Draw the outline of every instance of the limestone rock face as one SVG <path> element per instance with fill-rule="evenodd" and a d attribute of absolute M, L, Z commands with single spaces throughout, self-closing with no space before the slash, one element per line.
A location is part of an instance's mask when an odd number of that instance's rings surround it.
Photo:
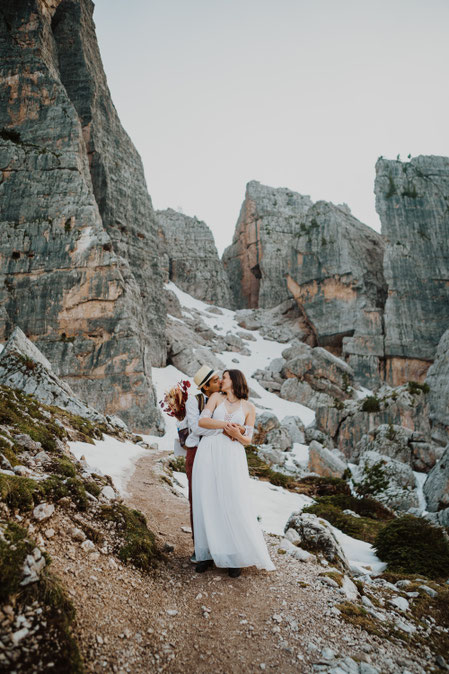
<path fill-rule="evenodd" d="M 449 326 L 449 158 L 434 156 L 418 156 L 405 163 L 380 158 L 376 165 L 376 179 L 375 183 L 376 205 L 382 224 L 382 234 L 387 243 L 384 260 L 384 273 L 388 288 L 388 296 L 385 306 L 385 355 L 387 363 L 386 380 L 393 385 L 399 385 L 408 380 L 422 381 L 430 364 L 435 356 L 436 348 L 443 333 Z"/>
<path fill-rule="evenodd" d="M 134 429 L 159 431 L 161 422 L 151 381 L 151 364 L 165 364 L 165 316 L 156 224 L 139 156 L 119 122 L 109 94 L 96 41 L 90 0 L 55 0 L 51 3 L 38 0 L 20 3 L 4 0 L 0 40 L 0 163 L 2 174 L 0 197 L 2 204 L 0 250 L 0 304 L 10 321 L 0 320 L 1 330 L 10 330 L 12 325 L 18 325 L 49 359 L 56 373 L 71 385 L 78 394 L 103 413 L 117 413 Z"/>
<path fill-rule="evenodd" d="M 230 307 L 231 302 L 228 277 L 219 258 L 212 233 L 206 223 L 194 217 L 189 217 L 172 209 L 155 212 L 164 244 L 164 254 L 167 277 L 180 288 L 191 295 L 203 301 L 225 307 Z"/>
<path fill-rule="evenodd" d="M 106 423 L 111 425 L 125 427 L 118 417 L 105 417 L 78 399 L 67 383 L 58 378 L 54 373 L 49 362 L 33 343 L 28 340 L 20 328 L 16 327 L 0 355 L 0 384 L 16 389 L 33 396 L 42 403 L 59 407 L 73 414 L 81 416 L 97 423 Z M 29 436 L 24 435 L 25 440 Z"/>
<path fill-rule="evenodd" d="M 233 308 L 271 308 L 292 297 L 287 288 L 285 275 L 289 268 L 292 246 L 300 223 L 312 203 L 309 197 L 301 195 L 285 188 L 273 188 L 262 185 L 256 181 L 252 181 L 247 184 L 245 197 L 237 223 L 232 245 L 225 250 L 223 260 L 231 285 Z"/>
<path fill-rule="evenodd" d="M 430 418 L 432 423 L 434 435 L 442 442 L 449 439 L 449 328 L 442 336 L 437 349 L 434 363 L 432 364 L 427 373 L 426 383 L 430 386 L 429 398 Z"/>
<path fill-rule="evenodd" d="M 345 355 L 355 371 L 358 380 L 371 386 L 380 381 L 382 376 L 380 360 L 383 356 L 382 313 L 386 295 L 386 287 L 382 267 L 383 263 L 384 243 L 379 234 L 353 217 L 345 207 L 321 201 L 311 207 L 298 228 L 294 254 L 287 280 L 288 288 L 308 320 L 310 328 L 315 336 L 317 345 L 326 347 L 337 355 Z"/>

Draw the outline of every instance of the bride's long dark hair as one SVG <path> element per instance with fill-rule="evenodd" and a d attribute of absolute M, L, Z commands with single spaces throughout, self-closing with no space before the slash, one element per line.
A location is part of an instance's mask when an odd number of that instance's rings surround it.
<path fill-rule="evenodd" d="M 243 372 L 237 369 L 228 369 L 223 371 L 223 375 L 227 372 L 229 375 L 232 382 L 233 390 L 234 394 L 238 399 L 242 399 L 247 400 L 249 396 L 249 391 L 247 382 Z"/>

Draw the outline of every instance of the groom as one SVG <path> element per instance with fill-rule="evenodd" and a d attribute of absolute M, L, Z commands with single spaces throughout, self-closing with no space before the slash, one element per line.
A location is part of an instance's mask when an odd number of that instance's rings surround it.
<path fill-rule="evenodd" d="M 198 426 L 199 417 L 206 404 L 208 399 L 213 393 L 221 390 L 221 380 L 218 372 L 207 365 L 203 365 L 196 373 L 193 379 L 199 390 L 198 394 L 189 396 L 186 402 L 186 415 L 187 425 L 190 432 L 185 442 L 184 446 L 187 452 L 185 462 L 188 481 L 188 486 L 190 509 L 190 517 L 192 532 L 192 538 L 194 535 L 192 505 L 192 477 L 193 465 L 198 445 L 200 441 L 200 436 L 213 435 L 216 431 L 212 429 L 206 429 Z M 191 560 L 195 562 L 194 555 Z"/>

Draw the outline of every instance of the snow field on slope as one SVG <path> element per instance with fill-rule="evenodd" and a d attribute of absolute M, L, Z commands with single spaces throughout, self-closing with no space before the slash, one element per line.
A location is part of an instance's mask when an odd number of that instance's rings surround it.
<path fill-rule="evenodd" d="M 313 422 L 315 416 L 313 411 L 302 405 L 284 400 L 262 388 L 251 375 L 258 369 L 263 369 L 275 358 L 279 357 L 288 344 L 264 339 L 257 330 L 247 332 L 237 324 L 234 312 L 220 307 L 221 315 L 210 313 L 211 306 L 194 298 L 177 288 L 173 283 L 166 284 L 177 296 L 185 314 L 191 309 L 199 311 L 204 322 L 218 334 L 249 332 L 257 341 L 244 341 L 250 353 L 248 357 L 232 351 L 215 354 L 230 368 L 238 368 L 244 372 L 250 386 L 261 398 L 253 399 L 259 413 L 265 410 L 273 412 L 281 422 L 285 416 L 298 416 L 306 426 Z M 69 444 L 77 459 L 84 455 L 88 464 L 99 472 L 110 475 L 116 488 L 126 496 L 126 483 L 132 475 L 136 461 L 148 451 L 132 443 L 119 441 L 105 436 L 104 441 L 96 441 L 94 445 L 78 442 Z M 250 485 L 255 510 L 263 530 L 268 533 L 282 535 L 287 520 L 292 512 L 299 511 L 314 501 L 305 495 L 297 494 L 263 481 L 251 478 Z M 374 571 L 383 567 L 369 544 L 350 537 L 335 529 L 335 533 L 351 563 L 361 569 L 370 566 Z M 152 378 L 158 401 L 162 400 L 165 392 L 179 381 L 187 379 L 191 382 L 191 393 L 195 394 L 197 390 L 192 378 L 187 376 L 171 364 L 163 368 L 152 368 Z M 157 443 L 160 452 L 172 452 L 177 435 L 177 420 L 163 413 L 165 432 L 163 436 L 143 435 L 143 439 L 150 444 Z M 293 458 L 306 466 L 308 458 L 308 446 L 295 443 L 288 457 L 287 466 L 294 467 Z M 187 499 L 187 479 L 185 473 L 175 473 L 175 486 Z M 236 357 L 239 363 L 231 362 Z"/>

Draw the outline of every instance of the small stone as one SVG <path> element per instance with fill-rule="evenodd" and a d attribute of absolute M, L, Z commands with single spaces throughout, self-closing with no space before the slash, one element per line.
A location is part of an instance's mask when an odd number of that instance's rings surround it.
<path fill-rule="evenodd" d="M 97 635 L 96 638 L 96 639 L 98 643 L 98 644 L 102 645 L 104 642 L 104 641 L 101 635 Z"/>
<path fill-rule="evenodd" d="M 360 674 L 379 674 L 379 670 L 368 663 L 364 662 L 360 662 L 359 669 Z"/>
<path fill-rule="evenodd" d="M 164 552 L 173 552 L 175 547 L 172 543 L 166 542 L 165 541 L 163 548 Z"/>
<path fill-rule="evenodd" d="M 260 669 L 264 671 L 266 668 L 266 664 L 264 663 L 260 663 L 259 668 L 260 666 Z"/>
<path fill-rule="evenodd" d="M 411 581 L 406 579 L 402 580 L 400 580 L 396 582 L 396 586 L 399 588 L 404 588 L 410 585 L 411 585 Z"/>
<path fill-rule="evenodd" d="M 81 548 L 86 552 L 92 552 L 95 550 L 95 546 L 94 544 L 90 539 L 86 539 L 81 545 Z"/>
<path fill-rule="evenodd" d="M 322 649 L 321 653 L 322 657 L 328 660 L 332 660 L 335 656 L 335 654 L 333 650 L 327 647 L 326 647 Z"/>
<path fill-rule="evenodd" d="M 178 611 L 173 609 L 169 609 L 165 611 L 169 616 L 173 617 L 177 615 L 178 615 Z"/>
<path fill-rule="evenodd" d="M 192 532 L 192 531 L 191 527 L 185 526 L 181 526 L 181 530 L 185 533 L 191 534 Z"/>
<path fill-rule="evenodd" d="M 440 668 L 444 669 L 449 670 L 449 666 L 443 656 L 439 655 L 437 655 L 436 659 L 436 663 Z"/>
<path fill-rule="evenodd" d="M 20 642 L 21 640 L 27 636 L 29 632 L 28 628 L 25 627 L 15 632 L 11 635 L 11 639 L 13 643 L 17 646 Z"/>
<path fill-rule="evenodd" d="M 338 583 L 333 579 L 327 576 L 324 576 L 320 577 L 321 582 L 330 586 L 331 587 L 338 588 L 340 587 Z"/>
<path fill-rule="evenodd" d="M 55 508 L 53 504 L 42 503 L 34 508 L 33 513 L 34 518 L 40 521 L 47 519 L 54 513 Z"/>
<path fill-rule="evenodd" d="M 426 585 L 421 585 L 420 584 L 419 589 L 423 590 L 426 594 L 432 598 L 435 598 L 438 594 L 438 592 Z"/>
<path fill-rule="evenodd" d="M 279 614 L 275 614 L 272 616 L 272 620 L 278 624 L 282 622 L 282 616 L 278 615 Z"/>
<path fill-rule="evenodd" d="M 394 597 L 389 601 L 390 605 L 391 605 L 397 608 L 402 611 L 407 611 L 409 608 L 409 602 L 403 597 L 402 597 L 396 596 L 398 597 Z"/>
<path fill-rule="evenodd" d="M 373 604 L 372 602 L 367 595 L 362 595 L 362 596 L 361 600 L 363 605 L 368 607 L 373 608 Z"/>
<path fill-rule="evenodd" d="M 106 484 L 101 491 L 101 495 L 107 500 L 109 501 L 116 500 L 116 495 L 114 490 L 111 486 L 107 485 Z"/>
<path fill-rule="evenodd" d="M 73 539 L 82 542 L 86 540 L 86 534 L 80 529 L 76 527 L 72 527 L 70 530 L 70 534 Z"/>
<path fill-rule="evenodd" d="M 55 535 L 55 531 L 53 528 L 50 528 L 46 529 L 44 533 L 45 533 L 46 538 L 50 539 L 51 538 Z"/>

